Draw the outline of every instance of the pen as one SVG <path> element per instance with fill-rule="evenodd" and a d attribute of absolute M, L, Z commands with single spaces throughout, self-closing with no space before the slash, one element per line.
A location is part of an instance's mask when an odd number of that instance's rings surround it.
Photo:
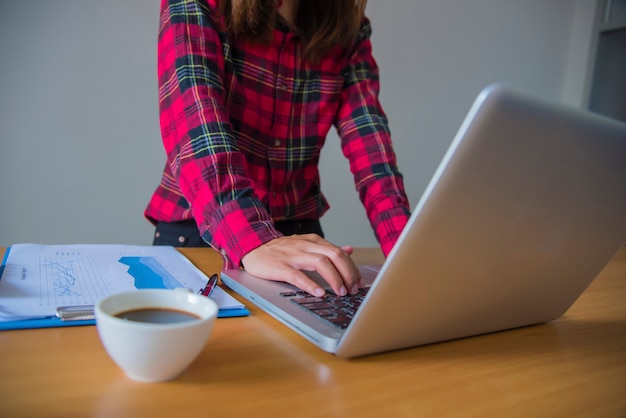
<path fill-rule="evenodd" d="M 200 289 L 198 293 L 204 296 L 210 297 L 218 282 L 218 276 L 217 274 L 213 274 L 209 279 L 205 287 Z"/>

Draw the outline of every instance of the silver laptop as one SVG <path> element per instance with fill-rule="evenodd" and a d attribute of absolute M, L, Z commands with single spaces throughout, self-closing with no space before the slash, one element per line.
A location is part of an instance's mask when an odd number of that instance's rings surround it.
<path fill-rule="evenodd" d="M 450 340 L 551 321 L 563 315 L 626 242 L 626 124 L 580 110 L 531 98 L 500 85 L 492 85 L 483 90 L 474 103 L 412 214 L 409 222 L 383 265 L 376 268 L 361 266 L 363 277 L 370 286 L 361 298 L 356 313 L 337 322 L 335 317 L 321 317 L 308 309 L 315 306 L 291 285 L 258 279 L 241 270 L 225 270 L 220 277 L 226 285 L 325 351 L 349 358 Z M 328 314 L 328 304 L 316 310 Z"/>

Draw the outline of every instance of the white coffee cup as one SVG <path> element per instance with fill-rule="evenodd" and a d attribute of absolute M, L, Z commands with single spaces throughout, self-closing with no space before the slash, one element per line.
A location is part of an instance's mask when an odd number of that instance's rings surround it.
<path fill-rule="evenodd" d="M 99 336 L 108 354 L 113 360 L 131 379 L 144 382 L 154 382 L 170 380 L 180 375 L 193 361 L 203 349 L 208 339 L 218 312 L 218 305 L 207 297 L 195 294 L 185 289 L 168 290 L 164 289 L 141 289 L 112 295 L 100 301 L 95 308 L 96 325 Z M 187 321 L 174 323 L 154 323 L 125 319 L 116 316 L 124 312 L 141 310 L 152 309 L 182 312 L 192 316 Z"/>

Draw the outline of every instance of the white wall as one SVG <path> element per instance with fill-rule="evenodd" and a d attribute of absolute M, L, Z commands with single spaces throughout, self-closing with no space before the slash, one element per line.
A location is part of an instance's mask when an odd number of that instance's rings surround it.
<path fill-rule="evenodd" d="M 152 228 L 141 214 L 158 180 L 164 160 L 159 138 L 156 87 L 156 43 L 158 0 L 120 0 L 98 1 L 73 0 L 0 2 L 0 224 L 0 247 L 17 242 L 65 243 L 81 242 L 150 244 Z M 374 53 L 381 67 L 382 101 L 390 120 L 392 133 L 411 202 L 414 206 L 479 89 L 494 81 L 504 82 L 538 95 L 575 104 L 582 101 L 596 0 L 370 0 L 367 11 L 373 25 Z M 361 245 L 376 245 L 354 187 L 335 134 L 325 148 L 321 164 L 323 188 L 333 208 L 322 220 L 328 238 L 334 242 Z"/>
<path fill-rule="evenodd" d="M 67 243 L 77 242 L 128 243 L 151 243 L 152 226 L 143 219 L 142 212 L 157 182 L 164 160 L 159 137 L 156 80 L 156 41 L 158 26 L 158 0 L 62 0 L 48 1 L 0 1 L 0 245 L 22 242 Z"/>
<path fill-rule="evenodd" d="M 381 99 L 389 118 L 396 151 L 412 208 L 416 204 L 475 97 L 482 88 L 493 82 L 503 82 L 536 95 L 577 105 L 581 104 L 588 66 L 588 60 L 596 2 L 589 0 L 418 0 L 392 1 L 372 0 L 367 9 L 373 26 L 373 48 L 381 70 Z M 332 142 L 326 146 L 321 168 L 326 174 L 322 187 L 334 208 L 322 219 L 331 242 L 376 244 L 355 192 L 350 194 L 351 181 L 347 165 Z"/>

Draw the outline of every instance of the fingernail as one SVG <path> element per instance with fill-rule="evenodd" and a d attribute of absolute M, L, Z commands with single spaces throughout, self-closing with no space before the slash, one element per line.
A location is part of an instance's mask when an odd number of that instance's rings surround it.
<path fill-rule="evenodd" d="M 355 284 L 352 288 L 351 291 L 352 294 L 357 294 L 359 292 L 359 288 L 358 285 Z"/>
<path fill-rule="evenodd" d="M 315 292 L 315 296 L 324 296 L 325 292 L 322 288 L 316 288 L 314 292 Z"/>
<path fill-rule="evenodd" d="M 342 285 L 340 289 L 339 289 L 341 297 L 342 296 L 348 295 L 347 294 L 347 289 L 343 286 Z"/>

